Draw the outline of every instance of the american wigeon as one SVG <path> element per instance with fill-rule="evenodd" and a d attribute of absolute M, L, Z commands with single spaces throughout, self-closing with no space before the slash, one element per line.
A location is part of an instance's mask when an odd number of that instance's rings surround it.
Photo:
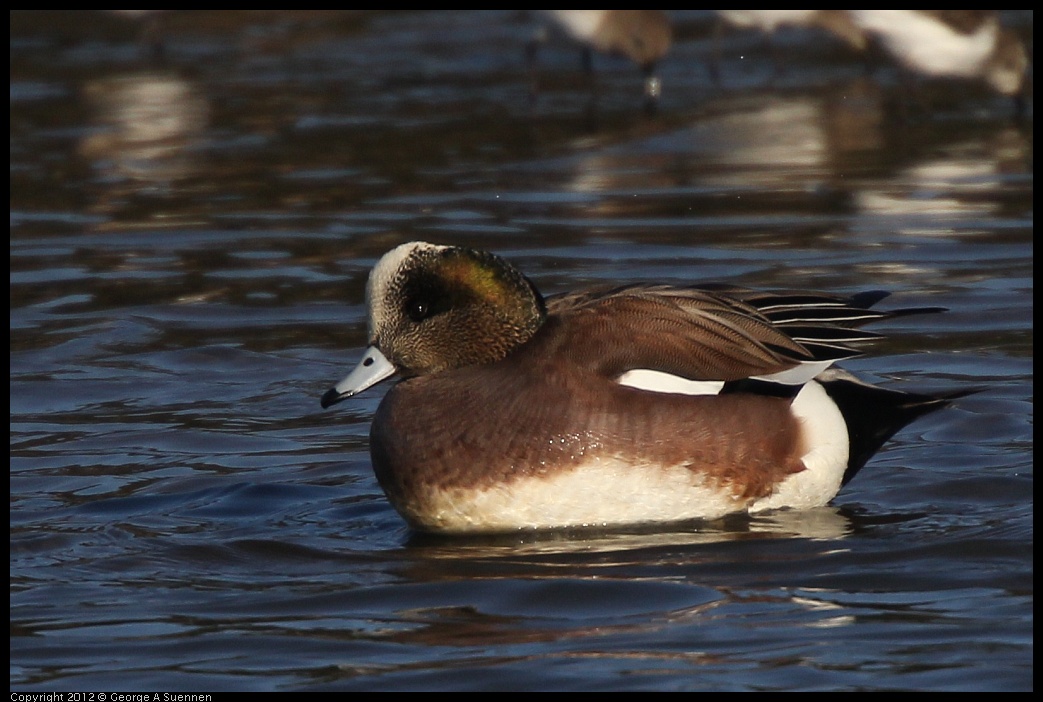
<path fill-rule="evenodd" d="M 964 392 L 932 397 L 871 386 L 829 365 L 860 354 L 849 345 L 880 337 L 857 328 L 864 323 L 937 308 L 889 311 L 867 309 L 887 293 L 867 293 L 850 297 L 813 293 L 765 293 L 737 287 L 634 284 L 543 297 L 528 279 L 501 257 L 474 249 L 412 242 L 385 253 L 371 272 L 367 287 L 369 346 L 357 368 L 321 397 L 326 408 L 395 375 L 401 377 L 381 401 L 371 426 L 370 445 L 375 473 L 392 504 L 414 529 L 436 532 L 472 532 L 589 525 L 610 526 L 718 518 L 729 513 L 824 506 L 893 434 L 917 417 L 940 408 Z"/>

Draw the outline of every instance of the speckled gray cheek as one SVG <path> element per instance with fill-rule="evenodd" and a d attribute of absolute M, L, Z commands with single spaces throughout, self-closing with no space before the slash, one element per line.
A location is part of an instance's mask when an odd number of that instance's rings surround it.
<path fill-rule="evenodd" d="M 371 332 L 375 339 L 387 344 L 392 331 L 400 326 L 401 319 L 400 308 L 406 278 L 406 274 L 400 270 L 395 277 L 385 283 L 378 289 L 379 295 L 371 304 Z"/>
<path fill-rule="evenodd" d="M 368 326 L 370 342 L 381 341 L 383 336 L 397 326 L 395 301 L 401 299 L 403 288 L 412 270 L 420 264 L 420 260 L 425 252 L 437 251 L 447 247 L 421 242 L 411 242 L 399 246 L 383 255 L 371 272 L 367 282 L 366 297 L 368 312 Z"/>
<path fill-rule="evenodd" d="M 386 325 L 388 310 L 387 300 L 390 293 L 389 285 L 393 281 L 388 281 L 385 276 L 380 275 L 379 269 L 374 269 L 367 284 L 366 298 L 368 313 L 368 323 L 369 339 L 371 343 L 380 338 L 381 332 Z"/>

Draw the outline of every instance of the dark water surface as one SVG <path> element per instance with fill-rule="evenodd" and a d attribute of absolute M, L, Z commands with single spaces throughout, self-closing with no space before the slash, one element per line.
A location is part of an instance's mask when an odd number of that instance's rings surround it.
<path fill-rule="evenodd" d="M 598 57 L 593 93 L 572 47 L 551 44 L 539 53 L 542 92 L 530 105 L 524 51 L 532 20 L 505 12 L 168 13 L 156 27 L 101 13 L 11 14 L 11 688 L 19 691 L 476 689 L 819 690 L 1029 690 L 1033 686 L 1032 273 L 1032 113 L 1018 121 L 1009 103 L 973 85 L 921 84 L 927 102 L 910 106 L 887 67 L 869 77 L 859 58 L 814 32 L 785 33 L 775 45 L 784 70 L 773 79 L 771 53 L 751 34 L 726 35 L 720 88 L 709 79 L 713 21 L 709 12 L 677 13 L 675 46 L 661 67 L 664 100 L 655 116 L 640 109 L 641 76 L 625 62 Z M 915 390 L 984 389 L 901 432 L 827 508 L 632 533 L 568 533 L 453 539 L 412 535 L 387 503 L 372 475 L 366 437 L 380 389 L 322 412 L 318 397 L 355 363 L 365 342 L 363 288 L 369 268 L 390 247 L 413 238 L 477 246 L 507 255 L 547 293 L 599 281 L 726 281 L 751 286 L 894 291 L 894 305 L 942 305 L 952 311 L 878 325 L 890 338 L 845 367 L 886 386 Z M 1030 38 L 1032 13 L 1007 17 Z"/>

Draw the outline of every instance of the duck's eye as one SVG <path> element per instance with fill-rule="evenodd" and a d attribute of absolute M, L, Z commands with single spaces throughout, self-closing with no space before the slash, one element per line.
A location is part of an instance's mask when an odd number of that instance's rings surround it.
<path fill-rule="evenodd" d="M 419 322 L 427 318 L 430 314 L 430 305 L 424 301 L 416 300 L 411 302 L 407 306 L 407 315 L 415 322 Z"/>

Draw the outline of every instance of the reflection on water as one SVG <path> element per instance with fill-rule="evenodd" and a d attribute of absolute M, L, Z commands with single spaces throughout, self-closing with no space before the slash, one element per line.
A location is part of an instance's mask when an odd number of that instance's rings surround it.
<path fill-rule="evenodd" d="M 754 101 L 748 96 L 721 99 L 712 113 L 696 113 L 690 123 L 669 131 L 659 129 L 629 134 L 629 141 L 580 152 L 575 161 L 577 174 L 568 186 L 575 191 L 602 195 L 601 202 L 594 202 L 598 214 L 626 214 L 602 210 L 606 205 L 627 206 L 626 199 L 603 197 L 623 193 L 659 193 L 669 188 L 689 188 L 696 186 L 745 192 L 760 188 L 813 191 L 826 186 L 841 190 L 856 185 L 843 180 L 853 162 L 862 170 L 866 163 L 854 161 L 862 154 L 871 153 L 883 145 L 881 104 L 866 97 L 848 101 L 849 87 L 840 87 L 825 97 L 802 95 L 774 97 L 771 101 Z"/>
<path fill-rule="evenodd" d="M 841 539 L 853 531 L 850 521 L 838 508 L 827 507 L 798 511 L 784 510 L 750 516 L 745 515 L 710 523 L 694 522 L 686 529 L 681 524 L 664 530 L 662 526 L 607 531 L 595 529 L 571 529 L 466 537 L 442 537 L 426 534 L 413 534 L 409 542 L 411 547 L 422 550 L 425 558 L 514 558 L 530 556 L 568 554 L 611 554 L 613 565 L 628 561 L 627 552 L 729 542 L 739 540 L 793 538 L 830 541 Z"/>
<path fill-rule="evenodd" d="M 1023 173 L 1031 158 L 1031 145 L 1020 131 L 1006 128 L 991 136 L 988 142 L 977 140 L 947 145 L 944 154 L 917 162 L 892 175 L 884 187 L 861 189 L 856 196 L 858 207 L 868 214 L 880 217 L 924 218 L 926 227 L 899 221 L 900 230 L 909 235 L 929 235 L 937 229 L 938 218 L 942 216 L 956 225 L 961 221 L 988 219 L 999 213 L 1006 204 L 990 195 L 1003 188 L 1007 179 Z M 953 233 L 954 229 L 941 229 L 947 234 Z"/>
<path fill-rule="evenodd" d="M 736 31 L 722 37 L 722 86 L 706 73 L 716 21 L 713 11 L 672 11 L 675 41 L 658 68 L 664 89 L 654 118 L 640 108 L 640 76 L 627 62 L 600 62 L 594 92 L 561 75 L 579 75 L 574 51 L 541 53 L 542 95 L 532 106 L 524 51 L 532 25 L 516 12 L 201 12 L 163 13 L 161 55 L 142 49 L 141 30 L 107 13 L 11 13 L 11 685 L 17 690 L 400 689 L 1031 689 L 1032 674 L 1032 122 L 1013 122 L 1007 102 L 979 92 L 931 86 L 932 108 L 902 111 L 896 86 L 814 31 L 788 31 L 773 50 Z M 893 291 L 896 306 L 940 305 L 951 312 L 888 323 L 882 343 L 846 366 L 868 380 L 908 390 L 979 386 L 983 390 L 901 432 L 827 508 L 609 533 L 583 530 L 460 538 L 411 535 L 380 491 L 370 467 L 367 431 L 381 393 L 366 394 L 342 413 L 321 413 L 317 398 L 365 344 L 364 280 L 377 257 L 411 238 L 477 246 L 510 256 L 548 293 L 598 282 L 720 280 L 757 287 Z M 1007 15 L 1019 32 L 1031 36 L 1030 12 Z M 763 80 L 776 56 L 786 64 L 778 81 Z"/>
<path fill-rule="evenodd" d="M 100 179 L 121 181 L 126 178 L 142 182 L 135 187 L 151 187 L 168 185 L 173 181 L 197 175 L 204 166 L 200 158 L 203 135 L 209 120 L 207 103 L 191 83 L 171 73 L 145 72 L 89 81 L 84 87 L 84 93 L 95 113 L 95 123 L 101 129 L 92 129 L 86 133 L 79 147 L 81 154 L 95 165 Z"/>

